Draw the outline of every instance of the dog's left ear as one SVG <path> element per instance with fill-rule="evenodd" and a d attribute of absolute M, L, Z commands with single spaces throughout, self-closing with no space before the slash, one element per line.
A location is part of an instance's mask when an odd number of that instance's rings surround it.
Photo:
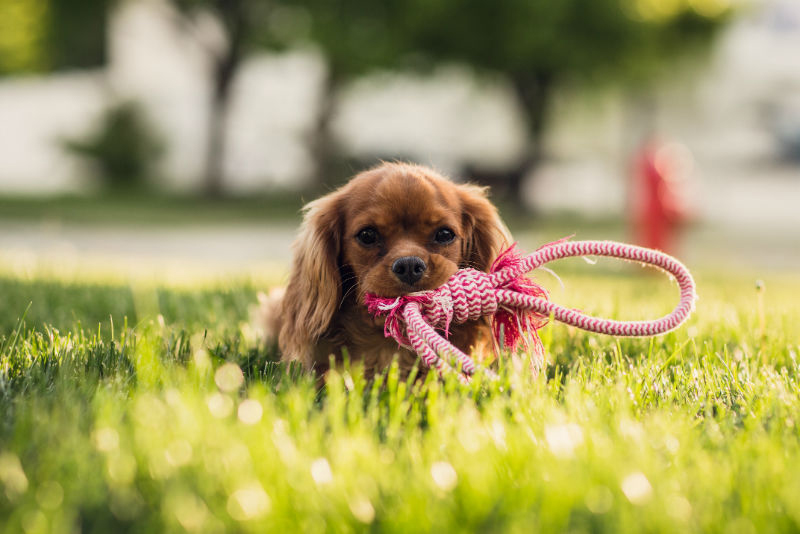
<path fill-rule="evenodd" d="M 314 362 L 312 357 L 313 349 L 320 337 L 325 333 L 338 309 L 342 293 L 342 282 L 339 270 L 338 258 L 341 245 L 341 216 L 339 207 L 341 194 L 337 191 L 309 203 L 305 208 L 304 222 L 299 235 L 293 246 L 295 252 L 292 273 L 282 303 L 281 317 L 282 325 L 279 337 L 279 344 L 285 361 L 299 360 L 308 370 Z"/>
<path fill-rule="evenodd" d="M 510 245 L 512 241 L 510 233 L 500 218 L 496 208 L 487 198 L 487 188 L 468 184 L 459 184 L 458 188 L 462 206 L 462 226 L 463 230 L 462 251 L 462 262 L 459 268 L 470 267 L 484 271 L 488 271 L 492 263 L 502 251 Z"/>

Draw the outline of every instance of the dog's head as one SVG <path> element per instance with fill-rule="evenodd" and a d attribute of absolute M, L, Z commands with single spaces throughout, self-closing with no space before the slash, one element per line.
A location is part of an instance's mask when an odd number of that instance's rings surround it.
<path fill-rule="evenodd" d="M 444 283 L 459 268 L 470 267 L 486 271 L 502 248 L 510 242 L 509 236 L 494 207 L 487 199 L 484 188 L 453 183 L 428 168 L 409 164 L 386 163 L 358 175 L 342 188 L 307 205 L 303 228 L 295 246 L 295 259 L 284 307 L 284 327 L 281 333 L 281 345 L 302 361 L 309 348 L 328 328 L 339 309 L 350 303 L 361 304 L 366 293 L 390 297 L 436 288 Z"/>

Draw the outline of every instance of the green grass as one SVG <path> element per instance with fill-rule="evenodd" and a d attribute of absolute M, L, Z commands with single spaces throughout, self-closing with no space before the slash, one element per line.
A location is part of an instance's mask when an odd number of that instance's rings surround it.
<path fill-rule="evenodd" d="M 0 197 L 0 220 L 52 223 L 98 224 L 172 225 L 261 223 L 279 221 L 286 221 L 293 224 L 300 220 L 299 213 L 304 201 L 299 194 L 287 192 L 274 192 L 269 195 L 226 198 L 218 199 L 150 193 L 143 191 L 93 196 L 21 197 Z"/>
<path fill-rule="evenodd" d="M 800 280 L 787 278 L 766 280 L 764 331 L 751 278 L 699 276 L 701 298 L 695 316 L 679 331 L 650 340 L 612 339 L 554 325 L 542 333 L 553 362 L 539 378 L 501 364 L 501 381 L 463 386 L 454 381 L 398 382 L 396 368 L 376 383 L 366 383 L 356 366 L 344 366 L 318 392 L 311 378 L 277 364 L 275 350 L 260 345 L 247 317 L 257 288 L 250 282 L 204 285 L 197 290 L 34 278 L 0 277 L 0 532 L 452 532 L 797 532 L 800 528 L 800 408 L 797 353 L 800 340 Z M 566 290 L 554 289 L 553 298 L 586 311 L 623 318 L 648 317 L 668 312 L 676 297 L 674 286 L 631 270 L 609 272 L 595 267 L 592 271 L 565 271 Z"/>

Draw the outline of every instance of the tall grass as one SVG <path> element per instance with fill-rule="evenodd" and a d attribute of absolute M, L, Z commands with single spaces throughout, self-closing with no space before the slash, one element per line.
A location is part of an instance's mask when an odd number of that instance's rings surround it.
<path fill-rule="evenodd" d="M 797 354 L 800 341 L 800 281 L 769 278 L 760 297 L 749 278 L 706 276 L 699 279 L 701 299 L 695 316 L 681 330 L 653 339 L 613 339 L 551 324 L 542 333 L 552 361 L 545 372 L 535 377 L 509 359 L 500 361 L 500 381 L 460 385 L 456 380 L 401 382 L 395 367 L 374 383 L 365 381 L 356 362 L 338 368 L 320 391 L 311 377 L 278 363 L 275 349 L 260 343 L 248 316 L 256 288 L 246 281 L 197 290 L 13 278 L 0 278 L 0 408 L 0 532 L 454 532 L 790 532 L 800 530 L 800 401 Z M 566 272 L 566 290 L 553 289 L 555 299 L 591 313 L 630 319 L 666 314 L 676 299 L 675 290 L 659 278 L 602 270 L 596 275 Z"/>

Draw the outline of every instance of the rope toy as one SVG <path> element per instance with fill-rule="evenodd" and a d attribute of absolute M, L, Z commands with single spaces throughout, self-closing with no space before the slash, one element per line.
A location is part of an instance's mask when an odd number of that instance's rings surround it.
<path fill-rule="evenodd" d="M 541 247 L 530 255 L 522 256 L 513 245 L 499 256 L 488 273 L 469 268 L 459 270 L 443 285 L 436 289 L 390 298 L 367 294 L 364 302 L 374 317 L 385 316 L 384 335 L 395 339 L 400 345 L 416 352 L 426 366 L 434 368 L 442 375 L 455 369 L 439 355 L 450 357 L 460 368 L 459 378 L 465 383 L 478 369 L 472 358 L 447 341 L 451 323 L 460 324 L 487 315 L 492 316 L 492 328 L 495 341 L 513 351 L 526 337 L 533 342 L 533 350 L 543 355 L 543 349 L 537 331 L 551 318 L 587 331 L 617 336 L 639 337 L 663 334 L 680 326 L 692 312 L 697 295 L 694 280 L 686 267 L 676 259 L 659 251 L 611 241 L 569 241 L 565 239 Z M 618 258 L 655 266 L 671 275 L 677 281 L 680 291 L 680 301 L 671 313 L 657 320 L 635 321 L 620 321 L 593 317 L 551 302 L 546 291 L 524 275 L 528 272 L 558 259 L 591 255 Z M 492 378 L 496 374 L 484 367 L 483 372 Z M 435 330 L 442 330 L 444 337 Z"/>

